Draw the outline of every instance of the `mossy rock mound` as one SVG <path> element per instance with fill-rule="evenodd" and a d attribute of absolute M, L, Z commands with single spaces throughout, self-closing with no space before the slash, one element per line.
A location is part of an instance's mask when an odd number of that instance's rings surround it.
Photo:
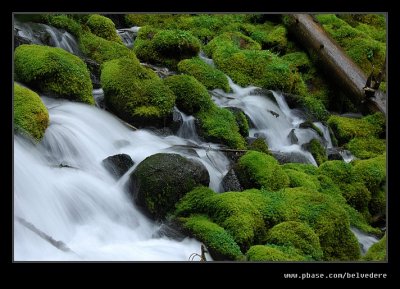
<path fill-rule="evenodd" d="M 258 262 L 267 261 L 304 261 L 305 259 L 303 256 L 299 255 L 293 247 L 285 247 L 273 245 L 254 245 L 247 251 L 246 256 L 248 261 L 260 261 Z"/>
<path fill-rule="evenodd" d="M 24 134 L 27 134 L 37 141 L 40 141 L 44 135 L 49 123 L 49 117 L 48 110 L 40 99 L 39 95 L 29 89 L 14 83 L 14 118 L 15 130 Z"/>
<path fill-rule="evenodd" d="M 166 120 L 171 116 L 175 100 L 175 95 L 154 72 L 141 66 L 138 60 L 134 57 L 126 57 L 109 61 L 104 63 L 101 74 L 101 82 L 105 95 L 105 101 L 108 107 L 118 116 L 124 120 L 136 126 L 142 127 L 145 126 L 154 126 L 159 127 L 164 126 Z"/>
<path fill-rule="evenodd" d="M 326 152 L 325 148 L 321 143 L 320 141 L 316 139 L 312 139 L 309 143 L 303 145 L 303 148 L 309 151 L 312 155 L 318 166 L 328 160 L 327 152 Z"/>
<path fill-rule="evenodd" d="M 192 76 L 196 78 L 200 82 L 208 89 L 211 90 L 219 88 L 225 91 L 225 92 L 229 92 L 230 88 L 228 80 L 224 73 L 217 69 L 209 65 L 203 61 L 198 57 L 194 57 L 190 59 L 185 59 L 178 63 L 178 71 Z"/>
<path fill-rule="evenodd" d="M 176 97 L 176 106 L 182 111 L 187 114 L 192 115 L 196 113 L 201 110 L 206 110 L 210 109 L 212 105 L 212 101 L 210 96 L 206 88 L 197 80 L 193 76 L 185 75 L 175 75 L 164 79 L 164 83 L 173 91 Z"/>
<path fill-rule="evenodd" d="M 366 137 L 355 137 L 348 143 L 345 146 L 354 156 L 360 159 L 367 159 L 375 157 L 382 154 L 386 151 L 386 140 L 368 136 Z"/>
<path fill-rule="evenodd" d="M 142 161 L 130 175 L 129 183 L 130 191 L 134 198 L 136 204 L 140 206 L 155 219 L 164 219 L 170 213 L 174 211 L 176 203 L 187 193 L 197 186 L 205 185 L 209 186 L 210 178 L 207 170 L 201 163 L 181 156 L 177 154 L 170 154 L 160 153 L 151 156 Z"/>
<path fill-rule="evenodd" d="M 336 138 L 338 141 L 338 145 L 341 146 L 347 143 L 356 137 L 378 137 L 384 133 L 386 129 L 385 121 L 385 117 L 380 113 L 375 113 L 375 114 L 364 117 L 360 119 L 357 119 L 332 115 L 328 120 L 328 124 L 334 133 Z"/>
<path fill-rule="evenodd" d="M 230 261 L 237 260 L 239 261 L 245 259 L 239 247 L 233 238 L 225 229 L 213 222 L 208 217 L 201 215 L 194 215 L 187 218 L 179 218 L 178 220 L 183 228 L 189 235 L 194 237 L 205 244 L 213 260 L 218 261 Z"/>
<path fill-rule="evenodd" d="M 239 33 L 225 33 L 216 37 L 204 47 L 205 52 L 214 60 L 216 67 L 230 76 L 234 82 L 242 86 L 254 85 L 269 89 L 274 89 L 303 95 L 305 91 L 305 85 L 300 76 L 295 70 L 291 68 L 290 63 L 280 58 L 275 54 L 267 50 L 260 50 L 259 44 L 251 39 Z"/>
<path fill-rule="evenodd" d="M 141 28 L 135 41 L 134 51 L 141 61 L 148 62 L 153 64 L 166 66 L 175 70 L 177 69 L 177 65 L 181 60 L 194 57 L 199 53 L 201 44 L 199 40 L 189 32 L 187 31 L 177 29 L 161 30 L 148 26 L 146 26 Z"/>
<path fill-rule="evenodd" d="M 112 20 L 104 16 L 102 16 L 97 14 L 93 14 L 88 17 L 86 24 L 90 29 L 92 33 L 98 36 L 107 40 L 116 42 L 122 44 L 124 44 L 123 43 L 116 31 L 115 25 Z"/>
<path fill-rule="evenodd" d="M 381 190 L 384 186 L 386 181 L 386 154 L 379 155 L 380 156 L 366 160 L 360 160 L 354 161 L 354 169 L 353 167 L 354 174 L 354 178 L 358 181 L 363 182 L 368 189 L 372 194 L 376 193 Z"/>
<path fill-rule="evenodd" d="M 246 147 L 244 139 L 240 133 L 238 123 L 237 125 L 236 119 L 232 112 L 224 108 L 220 108 L 213 104 L 211 108 L 207 110 L 199 111 L 196 115 L 197 119 L 196 126 L 199 135 L 206 139 L 207 141 L 224 144 L 232 148 L 239 149 L 243 149 Z"/>
<path fill-rule="evenodd" d="M 279 165 L 275 158 L 262 152 L 250 151 L 239 159 L 238 163 L 235 167 L 235 171 L 243 188 L 265 188 L 266 190 L 275 191 L 289 186 L 290 181 L 284 170 Z"/>
<path fill-rule="evenodd" d="M 60 48 L 36 45 L 21 45 L 15 49 L 14 64 L 16 79 L 50 96 L 59 97 L 94 105 L 94 99 L 92 95 L 92 84 L 90 78 L 90 74 L 84 62 L 78 57 Z"/>
<path fill-rule="evenodd" d="M 292 221 L 283 222 L 275 226 L 268 231 L 267 238 L 267 243 L 272 244 L 283 246 L 289 246 L 293 247 L 298 251 L 300 255 L 304 255 L 311 260 L 321 260 L 323 255 L 320 245 L 318 236 L 315 233 L 309 226 L 303 223 Z"/>

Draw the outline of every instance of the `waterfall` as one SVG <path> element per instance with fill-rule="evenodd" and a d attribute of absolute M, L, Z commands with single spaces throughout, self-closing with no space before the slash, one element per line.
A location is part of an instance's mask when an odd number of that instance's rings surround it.
<path fill-rule="evenodd" d="M 351 230 L 354 234 L 358 240 L 359 242 L 362 254 L 363 256 L 373 244 L 379 241 L 376 237 L 366 234 L 363 232 L 354 227 L 351 227 Z"/>
<path fill-rule="evenodd" d="M 125 46 L 129 47 L 127 48 L 132 48 L 134 44 L 134 40 L 136 37 L 140 28 L 141 27 L 136 26 L 129 28 L 125 28 L 116 30 L 116 31 L 122 40 Z"/>
<path fill-rule="evenodd" d="M 61 240 L 78 255 L 60 251 L 23 226 L 18 222 L 14 222 L 14 260 L 147 260 L 187 261 L 191 253 L 200 253 L 200 242 L 190 238 L 179 241 L 157 235 L 160 226 L 143 216 L 133 204 L 124 189 L 128 174 L 146 157 L 159 152 L 173 152 L 186 155 L 180 151 L 174 150 L 174 146 L 187 144 L 186 140 L 175 136 L 159 137 L 146 130 L 131 131 L 113 116 L 107 112 L 88 105 L 42 97 L 44 102 L 48 108 L 51 121 L 42 142 L 36 146 L 18 135 L 14 136 L 14 212 L 16 216 L 23 218 L 56 240 Z M 115 181 L 104 168 L 101 163 L 104 158 L 119 153 L 126 153 L 134 160 L 135 165 L 120 181 Z M 195 157 L 204 163 L 209 170 L 210 176 L 219 174 L 206 156 Z M 218 186 L 218 180 L 214 180 L 214 187 Z M 71 167 L 60 167 L 61 163 Z"/>

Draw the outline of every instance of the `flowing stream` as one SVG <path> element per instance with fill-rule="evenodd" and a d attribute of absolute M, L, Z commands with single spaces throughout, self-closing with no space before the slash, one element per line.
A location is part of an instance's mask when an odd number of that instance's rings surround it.
<path fill-rule="evenodd" d="M 210 173 L 210 188 L 218 192 L 222 191 L 221 180 L 228 171 L 230 163 L 227 157 L 221 152 L 204 148 L 220 148 L 217 144 L 203 142 L 196 133 L 195 118 L 177 110 L 182 115 L 182 124 L 176 135 L 160 136 L 148 130 L 141 129 L 135 131 L 125 125 L 117 118 L 104 110 L 103 93 L 102 88 L 93 91 L 97 107 L 41 96 L 50 113 L 50 124 L 41 143 L 36 146 L 18 134 L 14 136 L 14 215 L 26 220 L 56 240 L 62 240 L 74 253 L 60 251 L 18 222 L 14 221 L 14 260 L 63 260 L 94 261 L 98 260 L 157 261 L 187 261 L 192 253 L 200 253 L 200 243 L 191 237 L 178 240 L 159 234 L 161 226 L 148 219 L 133 204 L 125 188 L 129 175 L 143 159 L 158 152 L 175 153 L 201 161 Z M 313 123 L 324 133 L 322 138 L 311 128 L 300 128 L 300 124 L 306 120 L 303 113 L 295 109 L 290 109 L 280 93 L 273 91 L 267 94 L 252 86 L 243 88 L 229 80 L 232 92 L 226 93 L 218 89 L 211 92 L 214 102 L 220 107 L 235 107 L 241 109 L 251 121 L 250 136 L 265 138 L 271 150 L 302 155 L 307 162 L 316 165 L 315 158 L 301 146 L 314 138 L 318 139 L 330 149 L 332 144 L 327 127 L 319 122 Z M 33 43 L 57 46 L 77 55 L 81 55 L 75 39 L 67 32 L 42 24 L 29 24 L 16 22 L 17 36 L 28 39 Z M 112 155 L 121 153 L 128 154 L 136 164 L 117 182 L 102 166 L 102 160 Z M 139 27 L 117 30 L 127 47 L 132 47 Z M 361 232 L 352 230 L 365 248 L 376 242 Z M 214 65 L 212 60 L 200 53 L 200 58 L 210 65 Z M 203 147 L 190 149 L 184 146 Z M 352 157 L 346 155 L 346 161 Z"/>

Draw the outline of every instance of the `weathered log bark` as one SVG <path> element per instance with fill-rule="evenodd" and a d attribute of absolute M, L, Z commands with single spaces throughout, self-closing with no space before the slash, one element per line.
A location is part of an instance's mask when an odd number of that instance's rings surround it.
<path fill-rule="evenodd" d="M 289 31 L 293 34 L 302 45 L 308 50 L 309 54 L 316 57 L 318 63 L 330 78 L 335 81 L 342 91 L 347 94 L 356 105 L 364 104 L 367 109 L 371 111 L 380 111 L 386 115 L 386 94 L 379 90 L 372 91 L 373 96 L 367 97 L 365 89 L 367 78 L 363 71 L 348 57 L 344 51 L 309 14 L 292 14 L 288 16 L 291 20 L 288 26 Z"/>

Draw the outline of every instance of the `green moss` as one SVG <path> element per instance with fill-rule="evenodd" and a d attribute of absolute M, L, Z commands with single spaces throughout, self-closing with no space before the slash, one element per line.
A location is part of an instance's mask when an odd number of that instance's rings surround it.
<path fill-rule="evenodd" d="M 306 120 L 305 122 L 301 123 L 299 127 L 302 128 L 309 128 L 314 130 L 320 137 L 324 137 L 323 132 L 310 120 Z"/>
<path fill-rule="evenodd" d="M 355 179 L 365 184 L 368 189 L 373 195 L 381 189 L 385 183 L 386 179 L 386 153 L 377 157 L 366 160 L 358 160 L 354 161 L 354 166 L 353 170 Z"/>
<path fill-rule="evenodd" d="M 338 141 L 339 145 L 342 145 L 348 142 L 352 139 L 356 137 L 365 137 L 378 136 L 382 131 L 381 123 L 380 118 L 370 117 L 365 117 L 361 119 L 357 119 L 332 115 L 328 120 L 328 124 L 333 131 Z"/>
<path fill-rule="evenodd" d="M 90 104 L 94 104 L 94 100 L 92 94 L 92 84 L 90 78 L 89 72 L 85 64 L 79 57 L 75 56 L 60 48 L 56 48 L 36 45 L 21 45 L 14 51 L 14 65 L 16 77 L 19 81 L 23 82 L 35 88 L 44 93 L 73 100 Z"/>
<path fill-rule="evenodd" d="M 200 82 L 208 89 L 212 90 L 218 88 L 222 89 L 228 93 L 230 89 L 229 85 L 228 80 L 224 73 L 217 69 L 209 65 L 196 56 L 194 58 L 182 60 L 182 61 L 178 63 L 178 71 L 192 76 L 196 78 Z"/>
<path fill-rule="evenodd" d="M 271 154 L 269 150 L 268 146 L 265 140 L 266 139 L 261 138 L 257 138 L 257 139 L 253 141 L 250 145 L 247 146 L 247 149 L 250 150 L 261 152 L 265 154 Z"/>
<path fill-rule="evenodd" d="M 312 260 L 316 260 L 317 261 L 322 259 L 323 253 L 321 249 L 318 236 L 315 233 L 309 226 L 303 223 L 292 221 L 283 222 L 275 226 L 268 231 L 267 238 L 267 243 L 271 243 L 276 245 L 294 247 L 298 251 L 300 255 L 303 255 Z"/>
<path fill-rule="evenodd" d="M 306 110 L 313 116 L 317 119 L 321 121 L 325 121 L 329 118 L 329 113 L 326 109 L 322 101 L 315 97 L 310 95 L 305 97 L 301 98 L 301 101 Z"/>
<path fill-rule="evenodd" d="M 247 137 L 249 134 L 249 126 L 247 118 L 245 114 L 239 109 L 231 108 L 226 108 L 228 109 L 232 112 L 234 116 L 239 129 L 239 133 L 244 137 Z"/>
<path fill-rule="evenodd" d="M 386 261 L 387 259 L 387 251 L 386 246 L 387 240 L 386 233 L 385 236 L 378 242 L 372 245 L 362 259 L 366 261 Z"/>
<path fill-rule="evenodd" d="M 85 55 L 94 60 L 100 64 L 104 63 L 106 61 L 123 57 L 135 57 L 134 53 L 122 44 L 113 41 L 109 41 L 105 39 L 95 35 L 89 32 L 84 32 L 79 39 L 79 45 L 81 50 Z"/>
<path fill-rule="evenodd" d="M 305 52 L 292 52 L 294 53 L 290 53 L 283 56 L 282 57 L 285 61 L 289 62 L 292 67 L 296 68 L 300 71 L 306 71 L 311 67 L 311 63 L 309 58 Z"/>
<path fill-rule="evenodd" d="M 73 19 L 72 18 L 62 14 L 60 15 L 49 14 L 45 14 L 44 16 L 43 14 L 43 20 L 48 24 L 57 28 L 63 29 L 69 32 L 75 36 L 78 37 L 83 33 L 83 29 L 81 25 Z"/>
<path fill-rule="evenodd" d="M 318 168 L 313 165 L 309 164 L 295 163 L 287 163 L 280 166 L 283 168 L 286 170 L 286 169 L 290 169 L 305 173 L 305 174 L 310 175 L 318 175 Z"/>
<path fill-rule="evenodd" d="M 328 161 L 323 163 L 319 168 L 319 173 L 321 174 L 329 177 L 337 184 L 347 183 L 348 184 L 354 181 L 353 175 L 352 172 L 352 165 L 343 161 L 338 160 L 334 160 L 332 161 Z"/>
<path fill-rule="evenodd" d="M 316 139 L 312 139 L 309 144 L 310 148 L 311 149 L 309 149 L 311 153 L 318 165 L 320 165 L 326 161 L 328 160 L 326 151 L 322 144 Z"/>
<path fill-rule="evenodd" d="M 263 245 L 254 245 L 247 251 L 246 256 L 248 261 L 304 261 L 304 258 L 298 254 L 293 250 L 283 247 L 279 246 Z M 288 251 L 291 253 L 286 253 Z"/>
<path fill-rule="evenodd" d="M 254 192 L 250 190 L 242 192 L 229 192 L 222 194 L 217 194 L 207 188 L 197 188 L 184 196 L 177 205 L 175 214 L 179 216 L 188 216 L 193 213 L 207 214 L 212 220 L 224 228 L 228 232 L 229 232 L 240 247 L 246 250 L 255 242 L 260 242 L 265 237 L 266 229 L 261 212 L 265 199 L 258 191 Z"/>
<path fill-rule="evenodd" d="M 289 179 L 274 157 L 260 152 L 250 151 L 243 155 L 239 160 L 235 170 L 239 179 L 241 184 L 246 188 L 259 188 L 263 187 L 267 190 L 275 191 L 288 186 L 289 184 Z"/>
<path fill-rule="evenodd" d="M 349 204 L 358 211 L 365 214 L 367 218 L 369 214 L 368 209 L 368 205 L 371 199 L 371 194 L 364 184 L 360 182 L 353 182 L 355 183 L 347 184 L 342 186 L 342 193 L 346 200 L 348 204 Z"/>
<path fill-rule="evenodd" d="M 199 123 L 199 134 L 207 140 L 211 142 L 222 143 L 232 148 L 243 149 L 245 148 L 245 142 L 243 138 L 239 132 L 239 128 L 237 124 L 234 116 L 229 110 L 222 108 L 216 107 L 214 104 L 209 110 L 203 111 L 198 112 L 197 116 Z"/>
<path fill-rule="evenodd" d="M 213 222 L 205 216 L 195 215 L 188 218 L 178 218 L 183 224 L 184 229 L 188 230 L 194 237 L 204 243 L 209 251 L 211 255 L 214 259 L 221 260 L 243 260 L 243 255 L 239 247 L 229 233 L 221 227 Z"/>
<path fill-rule="evenodd" d="M 364 232 L 368 234 L 372 234 L 376 236 L 381 236 L 382 234 L 381 230 L 379 228 L 375 228 L 369 225 L 364 216 L 359 212 L 353 208 L 348 205 L 344 206 L 344 207 L 349 217 L 350 223 L 350 225 L 355 227 Z"/>
<path fill-rule="evenodd" d="M 15 130 L 29 135 L 35 139 L 36 141 L 40 141 L 44 135 L 49 123 L 49 115 L 47 109 L 37 94 L 29 89 L 14 83 L 14 120 Z"/>
<path fill-rule="evenodd" d="M 90 15 L 86 23 L 86 25 L 90 28 L 91 32 L 97 36 L 98 36 L 107 40 L 123 44 L 123 43 L 116 31 L 115 25 L 112 21 L 112 20 L 106 17 L 97 14 L 93 14 L 91 15 Z"/>
<path fill-rule="evenodd" d="M 293 169 L 284 169 L 285 172 L 288 176 L 290 181 L 289 186 L 290 187 L 304 187 L 309 188 L 314 190 L 318 190 L 320 189 L 320 185 L 317 177 L 312 175 L 308 175 L 305 173 L 301 171 L 297 171 Z"/>
<path fill-rule="evenodd" d="M 110 109 L 117 115 L 128 122 L 138 126 L 151 125 L 159 126 L 163 124 L 165 118 L 171 114 L 175 101 L 175 97 L 173 93 L 153 71 L 143 68 L 136 58 L 128 57 L 108 61 L 104 63 L 101 75 L 101 82 L 105 95 L 105 100 Z"/>
<path fill-rule="evenodd" d="M 318 20 L 324 28 L 339 44 L 347 53 L 361 68 L 368 76 L 371 72 L 374 64 L 377 69 L 381 68 L 385 60 L 386 46 L 386 36 L 385 25 L 380 26 L 371 27 L 366 23 L 359 24 L 359 21 L 353 18 L 353 27 L 343 20 L 332 14 L 321 14 L 316 16 Z M 384 16 L 380 21 L 384 23 Z"/>
<path fill-rule="evenodd" d="M 386 214 L 386 202 L 387 204 L 386 198 L 386 194 L 384 190 L 379 190 L 381 191 L 376 192 L 372 195 L 371 200 L 368 206 L 369 208 L 370 214 L 371 212 L 372 217 L 377 216 L 385 216 Z"/>
<path fill-rule="evenodd" d="M 212 101 L 210 96 L 206 88 L 198 81 L 193 76 L 185 75 L 175 75 L 164 79 L 164 83 L 173 91 L 176 96 L 176 103 L 177 107 L 185 113 L 191 115 L 198 112 L 200 110 L 206 110 L 210 109 L 212 105 Z"/>
<path fill-rule="evenodd" d="M 139 32 L 135 42 L 134 50 L 138 57 L 143 61 L 159 65 L 163 65 L 176 70 L 179 62 L 184 59 L 191 58 L 199 53 L 200 47 L 200 41 L 189 32 L 175 29 L 173 30 L 161 30 L 150 27 L 143 27 Z"/>
<path fill-rule="evenodd" d="M 345 145 L 345 148 L 349 150 L 355 156 L 360 159 L 366 159 L 378 156 L 386 151 L 386 141 L 382 139 L 379 139 L 375 137 L 354 137 L 350 142 Z"/>

